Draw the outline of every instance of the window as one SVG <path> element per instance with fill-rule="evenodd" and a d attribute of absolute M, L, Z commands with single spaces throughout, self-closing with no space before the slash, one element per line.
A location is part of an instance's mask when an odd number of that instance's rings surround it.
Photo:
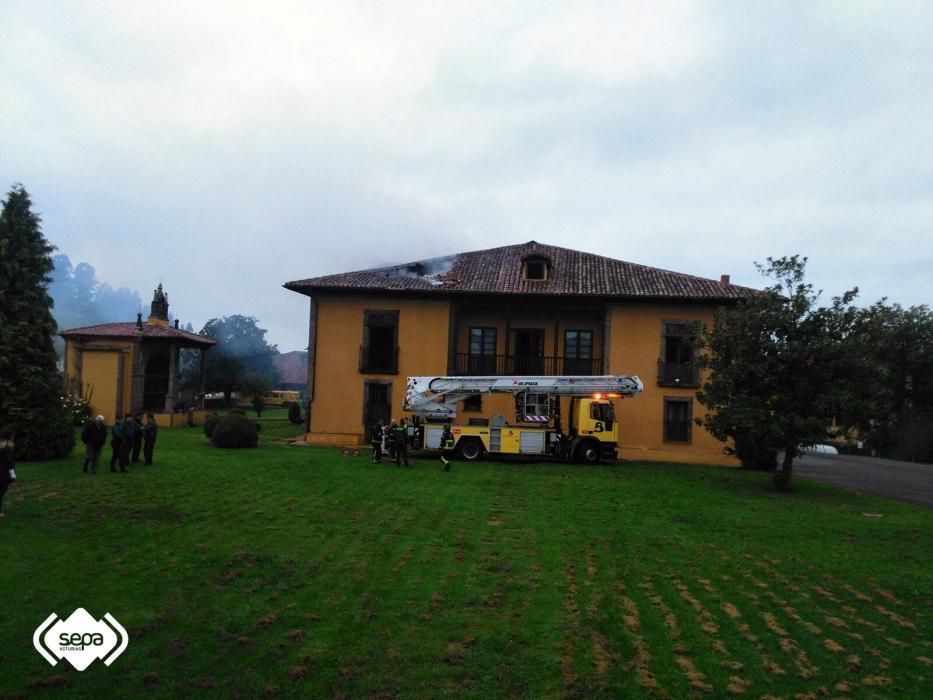
<path fill-rule="evenodd" d="M 367 373 L 395 374 L 398 370 L 398 349 L 397 345 L 399 316 L 399 311 L 374 311 L 366 310 L 364 314 L 363 343 L 360 355 L 360 371 Z"/>
<path fill-rule="evenodd" d="M 573 375 L 592 375 L 592 359 L 593 337 L 592 331 L 580 330 L 566 330 L 564 341 L 564 374 Z"/>
<path fill-rule="evenodd" d="M 699 376 L 698 367 L 695 361 L 696 347 L 697 326 L 696 322 L 682 321 L 669 321 L 663 322 L 661 356 L 659 360 L 658 383 L 667 386 L 699 386 Z"/>
<path fill-rule="evenodd" d="M 594 403 L 590 403 L 590 417 L 592 420 L 602 422 L 604 425 L 605 430 L 611 430 L 615 422 L 614 407 L 612 403 Z"/>
<path fill-rule="evenodd" d="M 548 420 L 551 414 L 550 399 L 548 394 L 526 392 L 516 397 L 516 403 L 517 421 L 528 421 L 541 422 L 540 419 Z"/>
<path fill-rule="evenodd" d="M 544 329 L 517 329 L 513 331 L 514 347 L 514 355 L 511 359 L 513 367 L 509 374 L 539 375 L 544 373 Z"/>
<path fill-rule="evenodd" d="M 542 281 L 547 280 L 550 267 L 550 260 L 544 256 L 536 255 L 532 255 L 523 259 L 523 275 L 526 280 L 535 281 Z"/>
<path fill-rule="evenodd" d="M 482 394 L 473 394 L 464 399 L 463 404 L 463 410 L 466 412 L 477 412 L 482 411 Z"/>
<path fill-rule="evenodd" d="M 391 383 L 374 381 L 365 381 L 363 389 L 364 393 L 363 402 L 363 424 L 366 431 L 371 430 L 380 420 L 387 426 L 391 415 Z"/>
<path fill-rule="evenodd" d="M 471 327 L 469 341 L 468 373 L 475 375 L 496 375 L 496 354 L 497 332 L 496 328 L 482 327 Z"/>
<path fill-rule="evenodd" d="M 692 398 L 664 398 L 664 442 L 691 443 L 692 406 Z"/>

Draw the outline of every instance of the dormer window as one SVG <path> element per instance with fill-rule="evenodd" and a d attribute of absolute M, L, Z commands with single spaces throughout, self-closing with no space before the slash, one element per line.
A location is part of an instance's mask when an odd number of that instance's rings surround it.
<path fill-rule="evenodd" d="M 549 259 L 543 256 L 534 255 L 536 256 L 529 256 L 523 259 L 523 278 L 530 281 L 544 281 L 548 279 L 550 264 Z"/>

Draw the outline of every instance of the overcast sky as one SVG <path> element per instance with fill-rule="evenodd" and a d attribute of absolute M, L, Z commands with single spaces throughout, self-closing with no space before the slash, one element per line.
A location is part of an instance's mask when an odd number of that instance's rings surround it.
<path fill-rule="evenodd" d="M 59 1 L 0 1 L 0 188 L 23 182 L 44 219 L 45 235 L 74 262 L 90 262 L 102 281 L 139 290 L 147 304 L 160 280 L 182 324 L 235 313 L 254 315 L 283 352 L 307 345 L 307 299 L 280 287 L 285 281 L 534 240 L 681 272 L 762 287 L 753 262 L 796 252 L 810 257 L 810 279 L 830 296 L 857 284 L 866 305 L 883 296 L 907 306 L 931 302 L 933 259 L 933 2 L 913 2 L 690 2 L 666 1 L 560 2 L 353 2 Z"/>

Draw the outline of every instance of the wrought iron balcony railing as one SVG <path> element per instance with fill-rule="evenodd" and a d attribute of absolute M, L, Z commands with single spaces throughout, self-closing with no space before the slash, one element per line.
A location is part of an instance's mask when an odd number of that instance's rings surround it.
<path fill-rule="evenodd" d="M 544 356 L 494 355 L 478 355 L 466 353 L 456 353 L 454 375 L 482 376 L 540 375 L 545 376 L 567 375 L 594 376 L 602 373 L 602 360 L 598 358 L 579 358 Z"/>
<path fill-rule="evenodd" d="M 667 362 L 662 359 L 658 359 L 658 376 L 657 381 L 660 386 L 684 387 L 699 387 L 699 365 L 695 362 Z"/>

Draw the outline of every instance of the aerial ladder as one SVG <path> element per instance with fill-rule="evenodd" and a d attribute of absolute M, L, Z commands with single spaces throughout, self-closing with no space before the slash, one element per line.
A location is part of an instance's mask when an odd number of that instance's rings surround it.
<path fill-rule="evenodd" d="M 603 459 L 615 460 L 618 441 L 618 425 L 612 400 L 635 397 L 643 391 L 643 383 L 637 376 L 625 375 L 595 376 L 444 376 L 408 377 L 404 409 L 429 421 L 425 431 L 424 446 L 431 449 L 439 446 L 441 427 L 430 422 L 450 422 L 457 416 L 457 404 L 472 395 L 511 393 L 516 399 L 515 424 L 508 423 L 502 415 L 494 415 L 490 425 L 451 426 L 455 442 L 455 452 L 460 458 L 470 461 L 482 458 L 486 454 L 546 455 L 591 464 Z M 560 410 L 562 397 L 570 397 L 569 430 L 565 433 L 562 428 Z M 536 401 L 525 401 L 531 395 Z M 548 399 L 540 401 L 542 394 Z"/>

